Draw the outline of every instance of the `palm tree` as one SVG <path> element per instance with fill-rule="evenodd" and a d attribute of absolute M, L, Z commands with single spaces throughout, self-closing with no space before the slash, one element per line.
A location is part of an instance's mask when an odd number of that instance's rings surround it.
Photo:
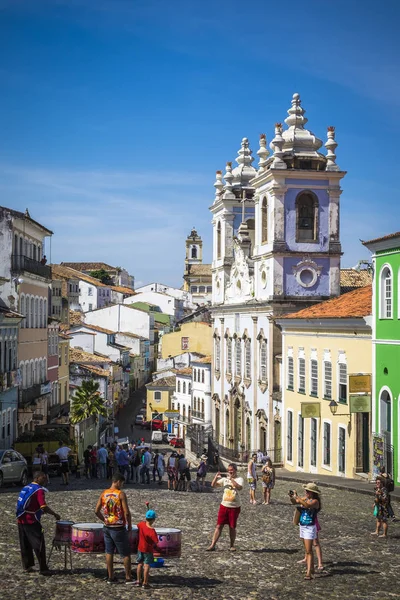
<path fill-rule="evenodd" d="M 79 423 L 90 417 L 94 416 L 97 423 L 99 416 L 107 417 L 107 409 L 101 396 L 99 390 L 99 383 L 94 382 L 93 378 L 91 380 L 83 380 L 81 386 L 76 391 L 75 395 L 72 399 L 70 422 L 73 424 Z"/>

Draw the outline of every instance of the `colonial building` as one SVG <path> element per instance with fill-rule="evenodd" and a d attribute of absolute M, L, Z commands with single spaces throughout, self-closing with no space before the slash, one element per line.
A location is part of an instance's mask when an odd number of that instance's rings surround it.
<path fill-rule="evenodd" d="M 218 170 L 215 183 L 216 194 L 211 210 L 213 217 L 212 303 L 214 347 L 213 352 L 213 400 L 212 421 L 217 443 L 238 455 L 250 449 L 275 450 L 279 452 L 282 445 L 281 430 L 282 409 L 279 364 L 281 353 L 281 334 L 274 322 L 274 318 L 340 294 L 340 259 L 339 216 L 340 182 L 345 174 L 336 163 L 335 149 L 337 145 L 333 126 L 327 129 L 326 155 L 320 152 L 322 141 L 306 128 L 307 120 L 298 94 L 294 94 L 286 121 L 287 129 L 277 122 L 269 156 L 265 134 L 260 137 L 258 170 L 252 166 L 253 158 L 248 139 L 243 138 L 234 169 L 229 161 L 224 174 Z"/>
<path fill-rule="evenodd" d="M 51 271 L 45 258 L 44 243 L 45 238 L 52 235 L 51 231 L 31 218 L 28 209 L 24 213 L 0 206 L 0 277 L 3 283 L 0 290 L 2 299 L 11 309 L 20 312 L 24 317 L 21 323 L 18 340 L 18 362 L 20 387 L 19 398 L 18 433 L 33 431 L 36 424 L 45 424 L 47 417 L 47 407 L 51 391 L 51 385 L 47 378 L 47 372 L 49 292 L 51 281 Z"/>
<path fill-rule="evenodd" d="M 371 397 L 355 394 L 348 388 L 354 374 L 370 377 L 372 362 L 371 329 L 372 289 L 370 285 L 338 297 L 277 319 L 277 324 L 282 328 L 282 413 L 284 429 L 283 434 L 283 460 L 285 468 L 291 471 L 355 478 L 370 479 L 372 462 L 371 433 Z"/>
<path fill-rule="evenodd" d="M 373 287 L 373 386 L 372 390 L 373 414 L 374 475 L 378 474 L 380 466 L 385 466 L 387 472 L 392 474 L 396 486 L 400 486 L 400 383 L 399 376 L 400 354 L 400 231 L 386 236 L 368 241 L 362 242 L 372 253 L 374 278 Z"/>
<path fill-rule="evenodd" d="M 104 271 L 107 275 L 114 286 L 134 289 L 134 276 L 130 275 L 126 269 L 119 267 L 114 267 L 102 262 L 63 262 L 60 264 L 71 268 L 89 275 L 96 271 Z"/>
<path fill-rule="evenodd" d="M 211 264 L 203 264 L 203 242 L 197 231 L 193 228 L 186 240 L 186 252 L 183 290 L 191 293 L 193 304 L 200 305 L 210 302 L 212 298 L 212 285 Z"/>
<path fill-rule="evenodd" d="M 201 354 L 211 356 L 213 340 L 211 327 L 209 323 L 199 322 L 184 323 L 176 330 L 161 337 L 161 350 L 160 355 L 161 359 L 166 359 L 177 356 L 185 352 L 195 352 Z M 157 363 L 157 368 L 161 368 L 161 361 Z"/>

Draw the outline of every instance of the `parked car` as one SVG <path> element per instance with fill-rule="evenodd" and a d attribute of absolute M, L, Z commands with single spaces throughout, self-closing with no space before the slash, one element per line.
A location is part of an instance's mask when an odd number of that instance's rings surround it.
<path fill-rule="evenodd" d="M 174 437 L 170 442 L 170 445 L 176 448 L 183 448 L 185 447 L 184 440 L 181 438 Z"/>
<path fill-rule="evenodd" d="M 0 488 L 5 483 L 20 483 L 23 487 L 28 483 L 28 471 L 27 462 L 22 455 L 14 450 L 11 449 L 7 450 L 0 450 Z"/>
<path fill-rule="evenodd" d="M 177 437 L 176 434 L 172 433 L 164 433 L 163 436 L 163 441 L 170 443 L 172 439 L 176 438 Z"/>
<path fill-rule="evenodd" d="M 147 410 L 146 407 L 144 407 L 140 409 L 139 414 L 146 415 Z"/>
<path fill-rule="evenodd" d="M 142 414 L 138 414 L 137 416 L 136 414 L 135 423 L 137 425 L 143 425 L 143 424 L 145 420 L 144 416 Z"/>
<path fill-rule="evenodd" d="M 161 419 L 153 419 L 152 423 L 152 425 L 150 421 L 146 421 L 142 423 L 143 428 L 148 429 L 163 431 L 164 431 L 164 426 L 165 428 L 164 421 Z"/>
<path fill-rule="evenodd" d="M 161 431 L 157 430 L 152 432 L 151 441 L 151 442 L 156 444 L 161 443 L 162 443 L 163 439 L 163 435 Z"/>

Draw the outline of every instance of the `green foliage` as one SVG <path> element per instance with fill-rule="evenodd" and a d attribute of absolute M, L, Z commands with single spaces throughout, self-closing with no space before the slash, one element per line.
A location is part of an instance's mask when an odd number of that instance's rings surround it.
<path fill-rule="evenodd" d="M 100 270 L 95 270 L 90 272 L 90 276 L 91 276 L 97 279 L 106 285 L 112 285 L 112 281 L 109 275 L 105 269 L 98 269 Z"/>
<path fill-rule="evenodd" d="M 94 416 L 97 420 L 99 416 L 107 417 L 107 409 L 101 396 L 99 390 L 99 383 L 94 382 L 94 380 L 84 380 L 81 385 L 77 390 L 72 400 L 70 416 L 70 422 L 73 424 L 79 423 L 88 418 Z"/>
<path fill-rule="evenodd" d="M 66 426 L 66 429 L 59 428 L 49 429 L 40 429 L 34 432 L 24 432 L 17 438 L 16 443 L 40 442 L 61 441 L 70 446 L 74 445 L 74 441 L 70 438 L 69 433 L 69 426 Z"/>

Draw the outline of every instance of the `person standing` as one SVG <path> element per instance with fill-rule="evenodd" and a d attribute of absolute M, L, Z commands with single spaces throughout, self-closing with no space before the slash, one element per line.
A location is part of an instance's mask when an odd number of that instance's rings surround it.
<path fill-rule="evenodd" d="M 385 466 L 380 467 L 380 473 L 377 477 L 377 479 L 380 479 L 387 492 L 388 504 L 388 513 L 389 517 L 392 521 L 396 521 L 395 514 L 391 504 L 391 498 L 390 493 L 394 491 L 394 481 L 390 474 L 386 472 Z"/>
<path fill-rule="evenodd" d="M 159 480 L 159 485 L 163 484 L 162 483 L 162 479 L 164 474 L 165 468 L 164 452 L 160 452 L 158 456 L 157 467 L 158 476 Z"/>
<path fill-rule="evenodd" d="M 157 516 L 154 510 L 148 510 L 146 513 L 146 520 L 137 524 L 139 536 L 138 544 L 137 567 L 137 577 L 136 586 L 142 586 L 142 573 L 143 575 L 143 588 L 148 589 L 151 587 L 149 583 L 150 566 L 154 561 L 154 550 L 160 551 L 158 544 L 158 537 L 153 525 Z"/>
<path fill-rule="evenodd" d="M 151 455 L 147 447 L 146 447 L 143 454 L 142 459 L 142 466 L 140 474 L 141 474 L 141 483 L 144 484 L 146 478 L 146 483 L 150 485 L 150 473 L 151 459 Z"/>
<path fill-rule="evenodd" d="M 388 530 L 388 526 L 389 510 L 388 511 L 389 503 L 387 490 L 382 481 L 382 479 L 378 478 L 376 480 L 375 494 L 374 509 L 374 515 L 376 518 L 376 527 L 375 531 L 370 534 L 373 535 L 377 535 L 380 537 L 387 537 Z M 383 533 L 379 534 L 381 529 L 383 529 Z"/>
<path fill-rule="evenodd" d="M 16 510 L 20 546 L 22 562 L 25 572 L 30 573 L 34 571 L 34 552 L 39 564 L 40 574 L 45 575 L 51 574 L 47 566 L 44 533 L 41 524 L 41 517 L 43 513 L 50 514 L 55 517 L 56 520 L 60 520 L 60 515 L 52 510 L 47 504 L 45 498 L 45 488 L 43 487 L 47 480 L 47 476 L 44 472 L 40 471 L 35 473 L 32 483 L 24 487 L 21 491 L 18 498 Z"/>
<path fill-rule="evenodd" d="M 271 491 L 274 487 L 275 483 L 275 470 L 273 467 L 272 462 L 269 457 L 266 462 L 261 471 L 262 475 L 262 483 L 263 493 L 264 499 L 262 504 L 266 505 L 270 504 Z"/>
<path fill-rule="evenodd" d="M 68 457 L 71 449 L 64 444 L 61 440 L 59 443 L 59 447 L 56 452 L 57 456 L 58 456 L 60 461 L 61 473 L 63 481 L 62 481 L 61 485 L 69 485 L 69 464 Z"/>
<path fill-rule="evenodd" d="M 239 493 L 243 488 L 243 478 L 237 476 L 237 466 L 232 463 L 228 465 L 226 477 L 222 477 L 218 470 L 211 484 L 212 487 L 223 487 L 224 489 L 222 501 L 220 505 L 217 519 L 217 523 L 211 544 L 206 551 L 215 551 L 215 547 L 225 525 L 229 525 L 230 545 L 230 551 L 235 551 L 236 527 L 241 508 Z"/>
<path fill-rule="evenodd" d="M 255 452 L 248 464 L 248 470 L 247 477 L 249 485 L 250 499 L 250 504 L 257 504 L 255 496 L 257 481 L 256 465 L 257 455 Z"/>
<path fill-rule="evenodd" d="M 116 550 L 123 559 L 126 584 L 132 584 L 130 547 L 129 543 L 128 532 L 132 529 L 131 514 L 129 509 L 126 495 L 122 488 L 125 482 L 123 473 L 117 473 L 113 476 L 111 488 L 104 490 L 98 500 L 95 510 L 95 514 L 104 524 L 103 532 L 104 532 L 107 572 L 107 583 L 111 584 L 116 582 L 114 575 L 114 554 Z"/>
<path fill-rule="evenodd" d="M 136 483 L 139 484 L 140 482 L 140 474 L 141 458 L 141 454 L 140 450 L 136 447 L 133 453 L 133 455 L 131 461 L 131 477 L 132 483 Z"/>
<path fill-rule="evenodd" d="M 84 474 L 87 479 L 91 478 L 90 477 L 91 470 L 90 465 L 90 454 L 92 449 L 92 445 L 88 445 L 86 449 L 85 449 L 83 453 L 84 465 Z"/>
<path fill-rule="evenodd" d="M 172 452 L 168 459 L 167 464 L 168 486 L 168 490 L 176 490 L 177 480 L 177 467 L 176 463 L 177 463 L 176 453 Z"/>
<path fill-rule="evenodd" d="M 100 478 L 107 478 L 107 466 L 108 452 L 103 443 L 101 446 L 98 452 L 99 468 L 99 472 Z"/>
<path fill-rule="evenodd" d="M 293 504 L 299 505 L 300 515 L 299 523 L 300 527 L 300 538 L 303 539 L 306 557 L 306 571 L 305 580 L 311 580 L 314 574 L 314 558 L 313 551 L 314 541 L 318 536 L 316 521 L 317 514 L 321 509 L 320 491 L 318 487 L 314 482 L 302 485 L 305 491 L 305 496 L 302 498 L 299 497 L 296 491 L 289 491 L 290 501 Z"/>
<path fill-rule="evenodd" d="M 153 483 L 155 483 L 158 475 L 158 463 L 159 451 L 157 450 L 155 450 L 152 460 L 153 460 L 153 468 L 152 472 L 153 478 Z"/>
<path fill-rule="evenodd" d="M 126 482 L 129 480 L 129 456 L 124 446 L 118 453 L 117 456 L 117 461 L 120 474 L 121 472 L 124 476 Z"/>
<path fill-rule="evenodd" d="M 97 460 L 98 460 L 96 448 L 92 446 L 90 453 L 90 458 L 91 478 L 97 479 L 96 478 L 98 477 L 97 468 Z"/>
<path fill-rule="evenodd" d="M 197 491 L 202 492 L 205 482 L 205 480 L 207 472 L 207 457 L 204 453 L 201 457 L 201 460 L 199 466 L 197 470 L 196 477 Z"/>

